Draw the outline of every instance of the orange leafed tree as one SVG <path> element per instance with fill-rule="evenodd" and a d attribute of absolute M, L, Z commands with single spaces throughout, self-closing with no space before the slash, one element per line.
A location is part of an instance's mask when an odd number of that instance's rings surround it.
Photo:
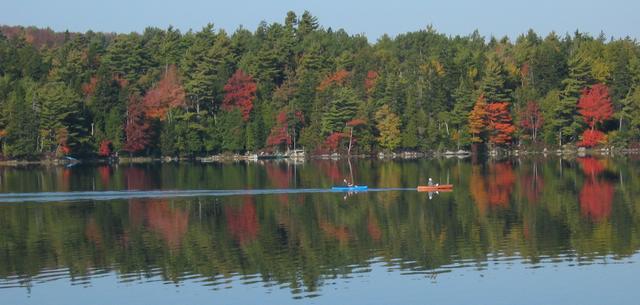
<path fill-rule="evenodd" d="M 472 110 L 469 115 L 469 126 L 470 132 L 472 136 L 471 141 L 475 143 L 479 143 L 483 142 L 481 134 L 485 131 L 486 127 L 486 121 L 487 113 L 486 108 L 487 104 L 483 95 L 480 95 L 477 100 Z"/>
<path fill-rule="evenodd" d="M 143 100 L 143 104 L 145 105 L 146 115 L 150 118 L 156 118 L 165 121 L 168 110 L 173 108 L 184 107 L 186 106 L 184 89 L 180 83 L 175 65 L 170 65 L 163 77 L 152 89 L 148 91 Z"/>
<path fill-rule="evenodd" d="M 253 108 L 253 101 L 256 96 L 257 86 L 252 76 L 245 73 L 239 68 L 232 76 L 224 87 L 225 94 L 222 106 L 224 110 L 229 111 L 236 108 L 240 109 L 244 122 L 248 121 L 251 112 Z"/>
<path fill-rule="evenodd" d="M 505 144 L 510 143 L 512 139 L 512 135 L 515 131 L 515 127 L 508 109 L 510 104 L 506 102 L 495 102 L 487 105 L 486 111 L 489 130 L 489 142 L 495 144 Z"/>
<path fill-rule="evenodd" d="M 349 72 L 343 69 L 342 69 L 328 76 L 321 82 L 317 88 L 318 91 L 323 91 L 327 89 L 329 87 L 334 84 L 339 85 L 343 85 L 350 74 Z"/>
<path fill-rule="evenodd" d="M 365 88 L 366 94 L 370 96 L 372 94 L 373 90 L 376 86 L 379 75 L 376 71 L 371 70 L 367 72 L 367 75 L 365 79 Z"/>

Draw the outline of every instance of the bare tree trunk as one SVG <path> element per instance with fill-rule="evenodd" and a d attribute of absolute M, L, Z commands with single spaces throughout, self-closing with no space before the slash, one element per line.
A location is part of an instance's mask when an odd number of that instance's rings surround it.
<path fill-rule="evenodd" d="M 619 119 L 619 131 L 621 131 L 623 126 L 623 120 L 622 115 Z"/>
<path fill-rule="evenodd" d="M 351 127 L 350 134 L 348 150 L 348 156 L 351 156 L 350 151 L 351 153 L 352 145 L 353 129 L 353 127 Z"/>

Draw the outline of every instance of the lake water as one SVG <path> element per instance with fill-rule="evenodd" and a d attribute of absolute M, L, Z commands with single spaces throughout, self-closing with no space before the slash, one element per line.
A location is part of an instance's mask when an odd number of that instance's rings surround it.
<path fill-rule="evenodd" d="M 0 304 L 492 304 L 637 304 L 640 296 L 636 281 L 640 271 L 640 190 L 639 161 L 632 159 L 585 158 L 569 161 L 551 158 L 475 162 L 457 159 L 406 161 L 310 161 L 300 164 L 281 162 L 218 164 L 164 164 L 97 166 L 0 168 Z M 438 182 L 455 184 L 453 192 L 419 193 L 414 187 L 425 184 L 429 176 Z M 329 191 L 331 185 L 339 185 L 344 178 L 369 187 L 370 191 L 353 193 Z"/>

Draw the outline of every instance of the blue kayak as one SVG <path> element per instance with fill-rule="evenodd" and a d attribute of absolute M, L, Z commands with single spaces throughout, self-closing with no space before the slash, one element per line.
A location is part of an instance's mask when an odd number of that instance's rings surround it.
<path fill-rule="evenodd" d="M 368 188 L 368 186 L 360 186 L 357 185 L 353 186 L 334 186 L 330 189 L 332 190 L 337 191 L 358 191 L 367 190 Z"/>

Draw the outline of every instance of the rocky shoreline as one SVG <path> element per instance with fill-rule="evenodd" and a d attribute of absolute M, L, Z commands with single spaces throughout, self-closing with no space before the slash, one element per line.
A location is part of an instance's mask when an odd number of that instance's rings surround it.
<path fill-rule="evenodd" d="M 294 162 L 303 162 L 307 160 L 338 160 L 350 158 L 360 159 L 403 160 L 430 158 L 456 158 L 463 159 L 471 157 L 472 152 L 465 150 L 452 151 L 448 150 L 440 152 L 436 151 L 428 152 L 407 151 L 403 152 L 381 153 L 374 155 L 361 154 L 348 156 L 344 154 L 324 154 L 310 155 L 305 158 L 297 157 L 293 158 L 283 155 L 229 154 L 222 154 L 203 157 L 188 158 L 180 157 L 124 157 L 104 159 L 53 159 L 31 160 L 0 160 L 0 166 L 28 166 L 32 165 L 49 166 L 72 166 L 80 163 L 91 164 L 124 164 L 186 162 L 213 163 L 248 162 L 275 160 L 286 160 Z M 593 149 L 565 147 L 561 149 L 526 150 L 514 149 L 495 149 L 484 152 L 489 158 L 501 158 L 535 156 L 550 157 L 561 157 L 567 159 L 589 156 L 599 156 L 614 157 L 640 154 L 640 148 L 621 148 L 609 147 Z"/>

